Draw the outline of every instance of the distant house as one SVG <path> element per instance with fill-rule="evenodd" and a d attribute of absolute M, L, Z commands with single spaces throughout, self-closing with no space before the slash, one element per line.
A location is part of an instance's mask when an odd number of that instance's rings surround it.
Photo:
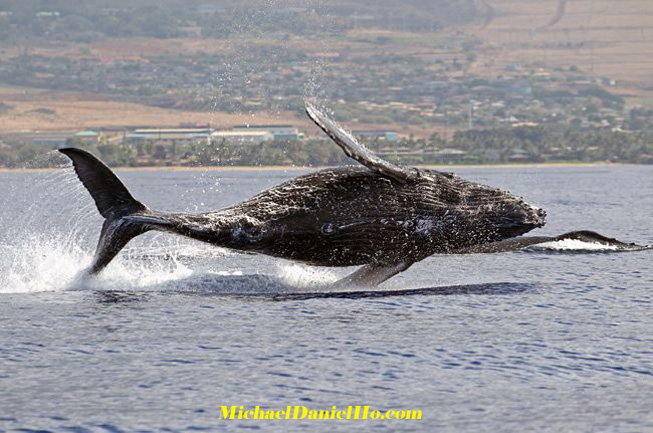
<path fill-rule="evenodd" d="M 74 133 L 70 132 L 59 132 L 55 133 L 43 133 L 25 134 L 20 137 L 22 141 L 26 142 L 30 141 L 36 145 L 43 145 L 48 146 L 63 147 L 67 145 L 68 141 L 74 137 Z"/>
<path fill-rule="evenodd" d="M 58 11 L 40 11 L 35 13 L 35 16 L 41 18 L 55 18 L 60 16 L 62 14 Z"/>
<path fill-rule="evenodd" d="M 137 129 L 131 133 L 128 133 L 125 138 L 129 141 L 162 142 L 174 142 L 181 143 L 185 142 L 190 143 L 197 142 L 203 140 L 209 140 L 213 131 L 211 128 L 177 128 L 173 129 Z"/>
<path fill-rule="evenodd" d="M 77 139 L 81 141 L 86 144 L 95 144 L 99 142 L 101 135 L 99 132 L 88 130 L 84 130 L 86 131 L 81 131 L 74 134 L 72 138 Z"/>
<path fill-rule="evenodd" d="M 421 103 L 414 104 L 420 109 L 423 110 L 428 110 L 433 111 L 437 108 L 435 103 L 429 102 L 423 102 Z"/>
<path fill-rule="evenodd" d="M 532 162 L 532 158 L 530 154 L 524 150 L 517 148 L 519 149 L 514 149 L 510 156 L 508 157 L 508 161 L 517 163 L 522 162 Z"/>
<path fill-rule="evenodd" d="M 462 162 L 467 155 L 466 151 L 460 149 L 450 148 L 446 148 L 444 149 L 440 149 L 429 153 L 433 158 L 435 162 L 449 163 L 456 162 Z"/>
<path fill-rule="evenodd" d="M 274 140 L 274 134 L 268 131 L 244 131 L 216 131 L 211 134 L 211 141 L 215 143 L 225 142 L 230 144 L 249 145 L 254 145 Z"/>
<path fill-rule="evenodd" d="M 340 57 L 340 52 L 336 51 L 322 51 L 320 52 L 309 52 L 308 55 L 312 57 L 319 58 L 336 59 Z"/>
<path fill-rule="evenodd" d="M 643 164 L 653 164 L 653 154 L 643 154 L 645 155 L 641 155 L 638 160 L 638 163 Z"/>
<path fill-rule="evenodd" d="M 236 125 L 231 129 L 236 132 L 266 132 L 273 135 L 273 140 L 296 140 L 301 139 L 305 136 L 299 132 L 297 128 L 291 125 Z"/>
<path fill-rule="evenodd" d="M 358 130 L 353 132 L 353 134 L 358 137 L 372 139 L 382 140 L 390 142 L 399 142 L 399 137 L 397 133 L 393 131 L 383 130 Z"/>

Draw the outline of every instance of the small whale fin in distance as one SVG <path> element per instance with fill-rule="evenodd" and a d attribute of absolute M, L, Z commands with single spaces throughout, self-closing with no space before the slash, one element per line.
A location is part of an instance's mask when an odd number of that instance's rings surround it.
<path fill-rule="evenodd" d="M 127 217 L 135 214 L 146 215 L 150 213 L 149 209 L 133 197 L 124 185 L 118 178 L 105 164 L 89 153 L 83 150 L 74 148 L 58 149 L 72 160 L 75 172 L 94 200 L 98 210 L 105 219 L 101 232 L 96 251 L 94 261 L 89 271 L 90 274 L 95 274 L 105 267 L 126 244 L 133 238 L 149 230 L 149 226 L 137 221 L 132 221 Z"/>
<path fill-rule="evenodd" d="M 576 240 L 586 243 L 592 243 L 614 248 L 614 251 L 626 252 L 629 251 L 638 251 L 652 249 L 653 245 L 640 244 L 629 242 L 623 242 L 617 239 L 605 236 L 593 231 L 585 230 L 580 230 L 566 233 L 555 237 L 553 241 Z"/>
<path fill-rule="evenodd" d="M 610 238 L 595 232 L 586 230 L 568 232 L 558 236 L 531 236 L 517 237 L 491 243 L 484 244 L 462 249 L 455 251 L 458 254 L 481 253 L 493 253 L 515 251 L 538 245 L 568 240 L 575 240 L 590 244 L 596 244 L 613 248 L 614 252 L 637 251 L 653 249 L 652 245 L 643 245 L 623 242 L 613 238 Z"/>

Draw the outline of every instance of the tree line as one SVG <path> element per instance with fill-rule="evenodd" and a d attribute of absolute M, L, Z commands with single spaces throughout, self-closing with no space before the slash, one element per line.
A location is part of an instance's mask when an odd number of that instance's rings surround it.
<path fill-rule="evenodd" d="M 653 131 L 626 132 L 603 129 L 572 129 L 560 130 L 544 126 L 458 131 L 449 140 L 435 134 L 426 139 L 409 139 L 396 142 L 381 140 L 364 140 L 367 146 L 387 159 L 408 164 L 470 163 L 477 164 L 519 162 L 596 162 L 605 161 L 626 163 L 653 164 Z M 72 139 L 68 145 L 87 149 L 100 157 L 111 166 L 164 166 L 169 165 L 210 166 L 260 166 L 273 165 L 328 166 L 345 164 L 351 162 L 334 143 L 327 139 L 281 140 L 252 145 L 232 144 L 225 142 L 172 143 L 168 144 L 142 143 L 129 143 L 119 144 L 101 143 L 89 145 L 80 140 Z M 41 156 L 54 149 L 48 146 L 25 143 L 0 143 L 0 167 L 44 166 L 49 162 Z M 455 159 L 442 157 L 450 150 L 454 150 Z"/>

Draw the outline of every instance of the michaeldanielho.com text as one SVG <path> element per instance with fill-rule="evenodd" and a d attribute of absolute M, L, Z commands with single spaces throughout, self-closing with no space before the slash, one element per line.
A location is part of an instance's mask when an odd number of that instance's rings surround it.
<path fill-rule="evenodd" d="M 370 406 L 348 406 L 343 409 L 338 409 L 335 405 L 330 409 L 321 410 L 311 409 L 304 406 L 288 406 L 284 409 L 278 410 L 261 409 L 258 405 L 251 409 L 246 409 L 242 406 L 221 406 L 220 419 L 227 420 L 365 420 L 369 419 L 374 420 L 421 420 L 422 414 L 422 410 L 392 410 L 382 411 L 370 409 Z"/>

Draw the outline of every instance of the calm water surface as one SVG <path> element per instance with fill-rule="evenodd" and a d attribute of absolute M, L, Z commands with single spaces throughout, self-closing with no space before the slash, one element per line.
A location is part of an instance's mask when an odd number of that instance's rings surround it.
<path fill-rule="evenodd" d="M 432 256 L 384 284 L 381 289 L 441 288 L 413 296 L 344 298 L 300 297 L 295 295 L 325 291 L 318 287 L 351 270 L 309 268 L 261 256 L 235 254 L 168 235 L 147 234 L 138 239 L 94 282 L 80 283 L 75 274 L 89 264 L 101 222 L 91 200 L 69 169 L 46 174 L 0 173 L 0 431 L 128 432 L 137 431 L 234 431 L 246 428 L 267 431 L 525 431 L 636 432 L 653 431 L 653 252 L 579 254 L 565 251 L 520 252 L 491 255 Z M 539 233 L 557 234 L 574 229 L 590 229 L 628 241 L 653 244 L 653 167 L 608 166 L 585 168 L 458 169 L 461 176 L 507 189 L 548 210 L 548 225 Z M 173 211 L 204 211 L 235 203 L 301 172 L 129 172 L 118 173 L 136 196 L 152 208 Z M 303 405 L 312 410 L 365 404 L 375 409 L 422 409 L 421 421 L 220 421 L 221 404 L 280 410 L 287 405 Z"/>

